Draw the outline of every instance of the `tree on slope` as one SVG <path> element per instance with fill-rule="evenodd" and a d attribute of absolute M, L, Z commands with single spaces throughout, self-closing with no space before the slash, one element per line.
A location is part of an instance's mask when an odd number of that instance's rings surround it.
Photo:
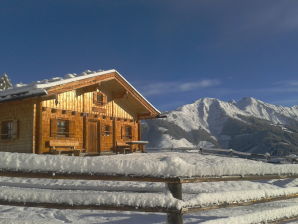
<path fill-rule="evenodd" d="M 8 89 L 12 87 L 12 84 L 7 74 L 5 72 L 0 78 L 0 90 L 4 90 Z"/>

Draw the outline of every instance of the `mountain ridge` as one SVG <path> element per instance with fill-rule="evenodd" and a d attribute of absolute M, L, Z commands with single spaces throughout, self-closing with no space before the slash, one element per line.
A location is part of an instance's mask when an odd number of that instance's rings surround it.
<path fill-rule="evenodd" d="M 246 97 L 236 101 L 227 102 L 214 98 L 202 98 L 197 100 L 193 103 L 184 105 L 172 111 L 166 112 L 167 118 L 148 121 L 144 122 L 144 138 L 150 142 L 149 147 L 163 148 L 174 147 L 209 147 L 213 146 L 225 148 L 233 148 L 240 151 L 259 152 L 269 152 L 273 154 L 281 154 L 298 153 L 298 122 L 298 106 L 289 107 L 273 105 L 251 97 Z"/>

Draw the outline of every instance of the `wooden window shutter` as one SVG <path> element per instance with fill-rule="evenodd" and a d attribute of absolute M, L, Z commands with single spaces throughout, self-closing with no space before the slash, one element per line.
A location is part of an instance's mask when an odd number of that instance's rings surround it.
<path fill-rule="evenodd" d="M 73 120 L 69 120 L 69 137 L 74 138 L 76 133 L 75 121 Z"/>
<path fill-rule="evenodd" d="M 107 97 L 104 93 L 103 96 L 103 105 L 107 104 Z"/>
<path fill-rule="evenodd" d="M 54 118 L 50 120 L 50 137 L 56 137 L 57 135 L 57 119 L 54 119 Z"/>
<path fill-rule="evenodd" d="M 121 128 L 121 139 L 124 139 L 125 135 L 125 126 L 122 125 Z"/>
<path fill-rule="evenodd" d="M 93 92 L 93 102 L 94 104 L 98 104 L 97 101 L 97 92 Z"/>
<path fill-rule="evenodd" d="M 106 124 L 103 122 L 101 122 L 100 125 L 100 135 L 104 135 L 106 130 L 105 131 Z"/>
<path fill-rule="evenodd" d="M 132 140 L 138 140 L 137 137 L 137 132 L 138 134 L 137 127 L 136 123 L 133 123 L 132 128 Z"/>
<path fill-rule="evenodd" d="M 18 120 L 13 120 L 12 123 L 12 139 L 17 139 L 18 138 L 19 128 L 19 124 Z"/>
<path fill-rule="evenodd" d="M 130 125 L 128 125 L 128 130 L 130 130 L 130 132 L 128 132 L 129 136 L 129 139 L 132 140 L 133 140 L 134 126 Z"/>

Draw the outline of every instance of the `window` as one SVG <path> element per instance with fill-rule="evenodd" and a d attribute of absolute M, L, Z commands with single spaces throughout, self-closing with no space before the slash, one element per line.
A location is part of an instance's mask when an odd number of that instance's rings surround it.
<path fill-rule="evenodd" d="M 98 106 L 104 106 L 107 102 L 106 96 L 102 93 L 100 92 L 94 92 L 93 97 L 94 104 Z"/>
<path fill-rule="evenodd" d="M 63 138 L 74 137 L 75 133 L 75 121 L 73 120 L 69 120 L 61 118 L 52 118 L 50 121 L 50 137 L 59 138 Z"/>
<path fill-rule="evenodd" d="M 1 139 L 7 140 L 12 139 L 13 139 L 17 138 L 18 122 L 13 120 L 9 121 L 3 121 L 1 124 Z"/>
<path fill-rule="evenodd" d="M 97 94 L 97 104 L 99 105 L 103 105 L 104 103 L 104 98 L 103 94 Z"/>
<path fill-rule="evenodd" d="M 103 130 L 103 136 L 110 136 L 111 134 L 111 126 L 109 125 L 104 125 Z"/>
<path fill-rule="evenodd" d="M 124 128 L 124 138 L 127 139 L 132 139 L 132 127 L 128 125 L 125 125 Z"/>
<path fill-rule="evenodd" d="M 57 120 L 57 137 L 69 137 L 69 120 Z"/>

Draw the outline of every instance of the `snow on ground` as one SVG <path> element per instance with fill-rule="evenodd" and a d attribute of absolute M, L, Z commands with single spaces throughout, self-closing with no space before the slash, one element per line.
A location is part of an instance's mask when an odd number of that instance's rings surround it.
<path fill-rule="evenodd" d="M 0 206 L 0 223 L 3 224 L 54 224 L 68 223 L 79 224 L 99 224 L 103 223 L 116 224 L 166 224 L 166 214 L 156 213 L 127 212 L 107 211 L 83 210 L 64 210 L 40 208 L 30 208 L 6 206 Z M 200 223 L 205 224 L 247 224 L 254 220 L 256 224 L 261 222 L 256 220 L 267 220 L 275 214 L 287 212 L 288 214 L 291 210 L 297 213 L 297 206 L 298 200 L 287 200 L 287 201 L 267 203 L 250 206 L 237 207 L 233 208 L 204 211 L 198 213 L 190 214 L 184 216 L 184 224 L 196 224 Z M 298 223 L 297 221 L 292 221 L 291 224 Z"/>
<path fill-rule="evenodd" d="M 294 164 L 272 164 L 244 159 L 223 157 L 212 155 L 203 155 L 196 153 L 181 153 L 177 152 L 159 153 L 133 154 L 93 157 L 76 157 L 49 155 L 42 155 L 15 153 L 0 152 L 0 169 L 8 170 L 27 171 L 47 171 L 62 172 L 66 173 L 71 172 L 79 173 L 116 174 L 125 175 L 134 174 L 132 175 L 167 177 L 173 176 L 188 177 L 198 176 L 203 177 L 213 176 L 240 175 L 260 175 L 271 174 L 278 175 L 289 174 L 298 175 L 298 166 Z"/>

